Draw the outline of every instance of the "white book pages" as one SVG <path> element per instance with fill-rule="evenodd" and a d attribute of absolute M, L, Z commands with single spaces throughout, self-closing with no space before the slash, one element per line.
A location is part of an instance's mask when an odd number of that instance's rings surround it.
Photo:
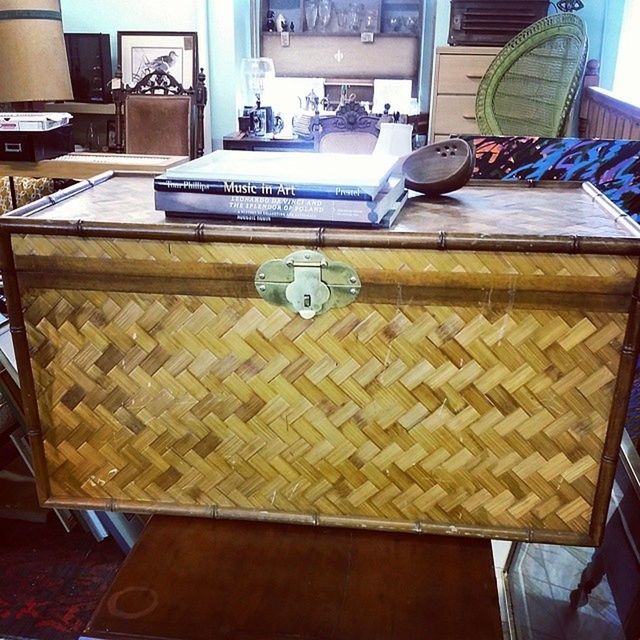
<path fill-rule="evenodd" d="M 197 159 L 168 169 L 163 177 L 175 180 L 227 180 L 291 184 L 296 186 L 315 185 L 342 186 L 356 186 L 375 195 L 386 181 L 398 158 L 390 155 L 361 155 L 305 152 L 272 152 L 219 150 Z"/>

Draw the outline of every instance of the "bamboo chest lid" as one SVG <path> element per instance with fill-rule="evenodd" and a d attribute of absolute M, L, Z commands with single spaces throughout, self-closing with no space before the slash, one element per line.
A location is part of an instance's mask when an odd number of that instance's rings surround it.
<path fill-rule="evenodd" d="M 640 227 L 589 183 L 524 183 L 478 180 L 453 193 L 435 198 L 411 197 L 392 229 L 369 229 L 323 228 L 319 235 L 318 228 L 275 225 L 221 224 L 201 219 L 178 221 L 153 208 L 153 178 L 108 172 L 96 181 L 83 181 L 64 191 L 22 208 L 0 219 L 0 225 L 15 231 L 77 235 L 93 235 L 124 237 L 147 237 L 155 232 L 164 237 L 173 236 L 185 239 L 238 241 L 254 243 L 299 244 L 336 246 L 435 247 L 442 249 L 559 251 L 573 253 L 592 252 L 636 255 L 640 253 Z"/>

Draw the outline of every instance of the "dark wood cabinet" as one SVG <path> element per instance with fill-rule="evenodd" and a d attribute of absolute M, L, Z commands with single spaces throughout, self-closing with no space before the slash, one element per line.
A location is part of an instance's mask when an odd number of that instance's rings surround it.
<path fill-rule="evenodd" d="M 269 137 L 250 136 L 241 132 L 236 132 L 223 137 L 223 149 L 228 150 L 261 151 L 313 151 L 315 142 L 311 139 L 296 138 L 290 139 L 276 139 Z"/>

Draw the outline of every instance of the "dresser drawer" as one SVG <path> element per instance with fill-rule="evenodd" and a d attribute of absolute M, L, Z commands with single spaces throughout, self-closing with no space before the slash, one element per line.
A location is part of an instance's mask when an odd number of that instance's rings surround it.
<path fill-rule="evenodd" d="M 494 55 L 440 55 L 439 62 L 438 83 L 436 88 L 437 94 L 462 94 L 475 95 L 480 81 L 493 59 Z"/>
<path fill-rule="evenodd" d="M 436 107 L 433 124 L 433 131 L 435 135 L 442 134 L 456 133 L 475 134 L 479 132 L 475 116 L 475 95 L 467 96 L 445 95 L 439 95 L 436 100 Z"/>

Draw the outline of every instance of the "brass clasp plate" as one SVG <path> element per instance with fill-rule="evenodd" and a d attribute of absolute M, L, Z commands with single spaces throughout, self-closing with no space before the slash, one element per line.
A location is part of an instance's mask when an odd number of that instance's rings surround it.
<path fill-rule="evenodd" d="M 309 319 L 332 308 L 345 306 L 356 299 L 361 289 L 361 283 L 355 270 L 348 265 L 338 262 L 331 262 L 319 252 L 308 250 L 301 250 L 293 253 L 281 260 L 271 260 L 266 262 L 258 269 L 255 279 L 255 285 L 262 298 L 273 304 L 287 307 L 297 312 L 304 318 Z"/>

